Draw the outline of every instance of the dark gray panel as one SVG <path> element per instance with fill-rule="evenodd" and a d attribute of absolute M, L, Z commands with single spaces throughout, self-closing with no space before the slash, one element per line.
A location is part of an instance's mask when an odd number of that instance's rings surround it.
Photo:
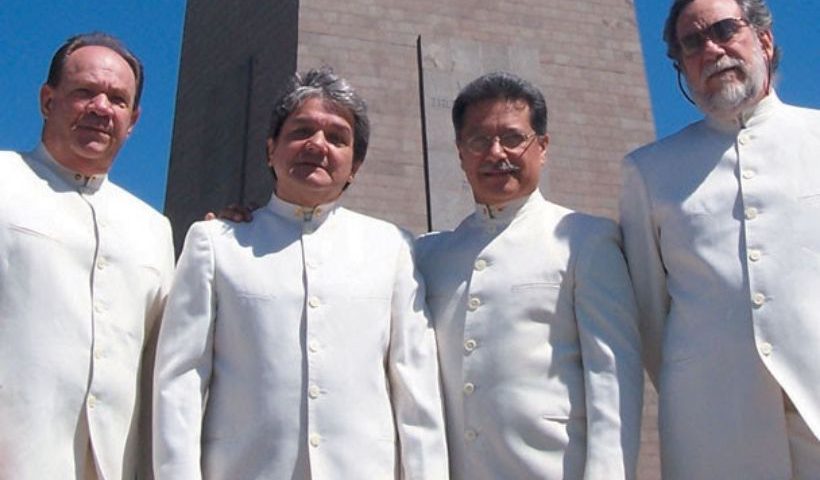
<path fill-rule="evenodd" d="M 266 203 L 272 189 L 272 178 L 266 166 L 265 143 L 271 107 L 278 92 L 296 69 L 299 3 L 295 1 L 263 1 L 211 2 L 192 0 L 187 5 L 165 212 L 172 222 L 177 253 L 181 248 L 185 233 L 192 222 L 202 218 L 207 211 L 217 210 L 231 203 Z"/>

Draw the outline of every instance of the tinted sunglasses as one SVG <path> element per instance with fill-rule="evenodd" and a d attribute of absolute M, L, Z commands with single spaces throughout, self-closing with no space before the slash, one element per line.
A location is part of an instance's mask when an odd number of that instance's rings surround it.
<path fill-rule="evenodd" d="M 711 40 L 715 44 L 723 45 L 730 41 L 743 27 L 750 25 L 746 19 L 738 17 L 730 17 L 716 22 L 701 30 L 689 34 L 681 38 L 679 42 L 683 52 L 686 55 L 693 55 L 702 51 L 707 39 Z"/>

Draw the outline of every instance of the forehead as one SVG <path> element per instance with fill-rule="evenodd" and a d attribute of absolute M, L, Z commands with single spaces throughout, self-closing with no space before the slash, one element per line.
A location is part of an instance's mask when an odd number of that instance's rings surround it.
<path fill-rule="evenodd" d="M 733 17 L 742 17 L 742 10 L 735 0 L 695 0 L 684 8 L 679 16 L 676 26 L 679 37 L 691 32 L 703 29 L 716 22 L 723 19 Z"/>
<path fill-rule="evenodd" d="M 464 130 L 472 130 L 480 128 L 505 127 L 513 127 L 530 126 L 530 108 L 527 102 L 522 99 L 493 99 L 483 100 L 470 105 L 466 108 L 464 118 Z"/>
<path fill-rule="evenodd" d="M 70 79 L 84 78 L 105 80 L 118 83 L 123 87 L 134 89 L 136 84 L 134 74 L 126 60 L 114 51 L 106 47 L 98 46 L 84 46 L 74 51 L 68 55 L 63 67 L 63 77 Z"/>
<path fill-rule="evenodd" d="M 286 122 L 293 123 L 320 123 L 326 125 L 353 130 L 353 115 L 349 110 L 331 101 L 318 96 L 312 96 L 302 101 L 300 105 L 287 117 Z"/>

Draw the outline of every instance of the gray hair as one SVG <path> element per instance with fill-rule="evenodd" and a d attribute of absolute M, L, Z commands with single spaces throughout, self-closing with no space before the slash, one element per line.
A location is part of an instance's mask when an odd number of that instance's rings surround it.
<path fill-rule="evenodd" d="M 681 50 L 677 34 L 677 22 L 682 11 L 695 0 L 675 0 L 670 8 L 663 32 L 663 38 L 667 46 L 667 56 L 677 64 L 681 62 Z M 773 20 L 771 12 L 764 0 L 735 0 L 742 12 L 743 17 L 756 32 L 763 32 L 772 30 Z M 775 45 L 773 55 L 769 62 L 772 75 L 776 71 L 779 64 L 781 53 L 780 48 Z"/>
<path fill-rule="evenodd" d="M 530 109 L 530 123 L 537 135 L 545 135 L 547 130 L 547 106 L 543 95 L 540 90 L 531 83 L 513 74 L 506 72 L 493 72 L 481 76 L 471 82 L 460 91 L 452 106 L 452 120 L 457 140 L 463 127 L 466 110 L 471 105 L 487 100 L 525 100 Z"/>
<path fill-rule="evenodd" d="M 350 113 L 353 118 L 353 161 L 358 162 L 364 161 L 369 143 L 370 125 L 367 113 L 366 103 L 353 89 L 347 80 L 335 74 L 330 67 L 325 66 L 318 69 L 312 69 L 302 73 L 295 73 L 291 80 L 274 105 L 270 123 L 269 138 L 276 139 L 286 119 L 308 99 L 317 97 L 330 102 L 335 106 L 346 112 Z"/>

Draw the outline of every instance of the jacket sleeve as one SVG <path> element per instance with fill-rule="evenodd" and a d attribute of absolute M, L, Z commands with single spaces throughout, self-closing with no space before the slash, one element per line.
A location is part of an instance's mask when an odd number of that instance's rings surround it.
<path fill-rule="evenodd" d="M 213 328 L 215 319 L 216 299 L 214 288 L 214 256 L 206 224 L 194 224 L 188 233 L 168 299 L 159 335 L 155 369 L 154 392 L 153 452 L 155 475 L 157 479 L 190 479 L 201 478 L 200 462 L 201 452 L 201 429 L 205 399 L 210 381 L 213 357 Z"/>
<path fill-rule="evenodd" d="M 639 327 L 642 339 L 644 364 L 653 383 L 657 386 L 662 354 L 662 346 L 664 325 L 669 309 L 670 300 L 667 289 L 665 268 L 663 262 L 659 240 L 660 232 L 654 225 L 652 208 L 644 180 L 640 172 L 628 156 L 623 163 L 623 186 L 620 201 L 620 222 L 624 240 L 624 249 L 639 311 Z"/>
<path fill-rule="evenodd" d="M 402 472 L 402 479 L 448 479 L 447 452 L 435 337 L 425 303 L 424 283 L 415 267 L 410 237 L 406 235 L 398 253 L 392 302 L 391 331 L 388 364 L 393 409 L 399 437 Z"/>
<path fill-rule="evenodd" d="M 611 478 L 616 479 L 634 479 L 636 475 L 643 396 L 643 372 L 641 361 L 640 340 L 637 325 L 637 311 L 625 261 L 619 245 L 619 236 L 616 224 L 607 220 L 595 225 L 596 229 L 588 234 L 578 255 L 575 271 L 574 297 L 583 366 L 587 417 L 587 449 L 585 479 Z"/>
<path fill-rule="evenodd" d="M 153 479 L 152 448 L 152 413 L 154 369 L 157 338 L 165 305 L 174 274 L 174 253 L 171 228 L 167 219 L 163 217 L 160 225 L 159 232 L 156 232 L 157 248 L 161 249 L 160 256 L 160 282 L 150 305 L 146 316 L 145 339 L 141 366 L 139 403 L 140 409 L 140 466 L 137 478 L 148 480 Z"/>

